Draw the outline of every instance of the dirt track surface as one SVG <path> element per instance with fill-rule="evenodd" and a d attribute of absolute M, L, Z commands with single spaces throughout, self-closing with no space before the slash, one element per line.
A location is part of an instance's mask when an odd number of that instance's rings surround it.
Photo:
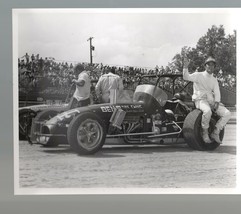
<path fill-rule="evenodd" d="M 65 187 L 72 188 L 120 187 L 129 188 L 234 188 L 236 184 L 236 124 L 228 124 L 227 126 L 223 144 L 214 151 L 207 152 L 195 151 L 191 150 L 186 144 L 178 144 L 135 146 L 129 146 L 117 145 L 113 146 L 108 143 L 97 154 L 90 156 L 80 156 L 73 152 L 68 145 L 64 145 L 54 148 L 46 148 L 39 145 L 30 145 L 25 141 L 19 141 L 19 176 L 20 188 L 61 188 Z"/>

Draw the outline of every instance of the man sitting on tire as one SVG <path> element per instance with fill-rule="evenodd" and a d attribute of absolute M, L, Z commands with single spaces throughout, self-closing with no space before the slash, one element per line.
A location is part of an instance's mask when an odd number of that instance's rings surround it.
<path fill-rule="evenodd" d="M 208 57 L 205 63 L 205 71 L 201 72 L 195 72 L 191 74 L 188 71 L 189 61 L 185 56 L 184 60 L 183 75 L 183 79 L 193 82 L 193 93 L 192 100 L 194 101 L 196 108 L 200 109 L 203 112 L 201 125 L 203 130 L 202 136 L 204 143 L 211 143 L 213 140 L 220 144 L 222 143 L 219 137 L 220 132 L 229 120 L 231 116 L 231 112 L 220 103 L 220 98 L 221 100 L 219 85 L 217 79 L 213 75 L 214 70 L 216 65 L 216 60 L 212 57 Z M 214 130 L 209 137 L 208 129 L 210 120 L 211 119 L 212 111 L 216 112 L 220 118 L 217 122 Z"/>

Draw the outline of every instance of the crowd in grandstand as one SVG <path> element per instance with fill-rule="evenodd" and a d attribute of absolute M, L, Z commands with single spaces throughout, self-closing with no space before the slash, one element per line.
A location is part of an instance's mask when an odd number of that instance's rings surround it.
<path fill-rule="evenodd" d="M 66 94 L 70 87 L 72 80 L 74 77 L 74 67 L 73 63 L 64 62 L 60 62 L 56 61 L 53 57 L 47 57 L 43 58 L 38 55 L 40 54 L 34 55 L 33 53 L 30 57 L 27 52 L 25 55 L 18 59 L 19 77 L 19 87 L 20 91 L 33 90 L 36 88 L 43 90 L 46 93 L 51 93 L 51 89 L 53 93 Z M 116 72 L 123 80 L 124 88 L 134 90 L 137 85 L 139 81 L 141 76 L 145 74 L 153 74 L 176 73 L 176 71 L 173 71 L 167 66 L 165 70 L 161 65 L 161 69 L 157 66 L 153 69 L 141 68 L 125 66 L 115 66 Z M 89 68 L 86 68 L 91 71 L 90 74 L 91 79 L 97 81 L 101 75 L 109 70 L 113 66 L 100 64 L 95 64 L 91 67 L 86 63 L 82 63 Z M 217 77 L 221 85 L 226 88 L 233 90 L 235 90 L 236 86 L 236 76 L 230 74 L 226 75 L 220 70 Z M 159 85 L 169 91 L 172 89 L 172 82 L 167 79 L 163 79 L 163 80 Z M 178 79 L 175 84 L 175 89 L 181 88 L 185 83 L 182 79 Z"/>
<path fill-rule="evenodd" d="M 229 74 L 227 75 L 223 75 L 223 71 L 221 69 L 217 75 L 217 78 L 221 86 L 223 87 L 231 90 L 234 91 L 236 90 L 236 76 L 234 75 Z"/>

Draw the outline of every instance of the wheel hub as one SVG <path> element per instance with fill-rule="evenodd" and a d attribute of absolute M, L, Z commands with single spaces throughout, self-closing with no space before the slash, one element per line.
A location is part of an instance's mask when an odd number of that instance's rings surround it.
<path fill-rule="evenodd" d="M 94 147 L 98 144 L 102 134 L 100 125 L 99 124 L 97 121 L 89 119 L 86 120 L 80 124 L 80 125 L 77 132 L 77 139 L 79 144 L 87 149 L 90 149 Z"/>

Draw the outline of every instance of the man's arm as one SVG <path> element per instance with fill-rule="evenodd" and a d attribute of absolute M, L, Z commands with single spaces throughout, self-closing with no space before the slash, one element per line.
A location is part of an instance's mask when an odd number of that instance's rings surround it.
<path fill-rule="evenodd" d="M 73 81 L 72 82 L 76 84 L 78 86 L 83 87 L 84 86 L 86 81 L 85 82 L 85 78 L 88 78 L 88 76 L 86 73 L 87 76 L 80 74 L 78 78 L 79 79 L 73 79 Z"/>
<path fill-rule="evenodd" d="M 101 76 L 97 83 L 95 87 L 95 91 L 98 98 L 100 97 L 101 92 L 100 88 L 101 86 L 101 82 L 102 76 Z"/>
<path fill-rule="evenodd" d="M 189 81 L 196 82 L 197 80 L 197 75 L 198 73 L 196 72 L 192 74 L 191 75 L 188 71 L 188 67 L 190 62 L 185 56 L 183 66 L 183 79 Z"/>
<path fill-rule="evenodd" d="M 77 80 L 75 79 L 74 78 L 72 82 L 81 87 L 85 85 L 85 81 L 82 79 L 78 80 L 80 79 Z"/>

